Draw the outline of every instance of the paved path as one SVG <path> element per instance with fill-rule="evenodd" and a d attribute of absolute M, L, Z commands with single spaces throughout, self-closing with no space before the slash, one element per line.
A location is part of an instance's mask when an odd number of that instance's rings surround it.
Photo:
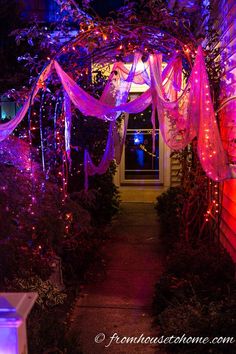
<path fill-rule="evenodd" d="M 121 213 L 114 222 L 111 231 L 111 240 L 107 242 L 104 251 L 108 262 L 106 276 L 104 280 L 86 286 L 81 297 L 77 301 L 74 313 L 74 324 L 79 336 L 83 354 L 129 354 L 138 353 L 147 354 L 161 352 L 155 346 L 139 344 L 112 344 L 106 348 L 112 335 L 116 332 L 120 338 L 131 336 L 139 337 L 142 333 L 146 336 L 154 335 L 152 328 L 152 319 L 150 315 L 150 311 L 155 284 L 163 270 L 163 263 L 164 257 L 158 238 L 158 224 L 156 214 L 152 204 L 130 203 L 123 203 Z M 94 338 L 100 333 L 104 333 L 106 337 L 102 343 L 96 345 Z"/>

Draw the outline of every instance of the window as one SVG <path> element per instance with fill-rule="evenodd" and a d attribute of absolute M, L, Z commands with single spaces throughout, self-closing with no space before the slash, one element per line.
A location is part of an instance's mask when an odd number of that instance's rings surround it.
<path fill-rule="evenodd" d="M 16 115 L 17 111 L 16 103 L 11 101 L 3 100 L 1 101 L 0 102 L 0 120 L 3 122 L 9 121 L 10 120 Z"/>
<path fill-rule="evenodd" d="M 142 183 L 149 184 L 159 184 L 163 183 L 163 170 L 162 166 L 163 160 L 163 144 L 162 139 L 159 133 L 158 119 L 156 123 L 155 140 L 155 154 L 152 153 L 152 128 L 151 119 L 152 109 L 150 105 L 144 112 L 129 115 L 129 120 L 126 139 L 121 166 L 121 184 L 138 184 Z"/>

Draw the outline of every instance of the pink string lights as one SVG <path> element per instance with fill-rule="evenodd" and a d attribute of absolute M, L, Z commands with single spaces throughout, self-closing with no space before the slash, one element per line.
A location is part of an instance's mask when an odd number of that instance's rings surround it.
<path fill-rule="evenodd" d="M 65 91 L 65 147 L 68 160 L 70 155 L 71 101 L 85 116 L 93 116 L 106 121 L 110 121 L 107 143 L 104 154 L 99 165 L 95 166 L 92 161 L 88 151 L 84 151 L 85 160 L 86 176 L 98 173 L 104 173 L 115 156 L 114 150 L 115 122 L 122 112 L 133 113 L 141 112 L 151 104 L 153 108 L 152 121 L 155 130 L 155 116 L 157 112 L 161 132 L 164 140 L 169 147 L 175 150 L 182 149 L 190 143 L 196 136 L 198 140 L 198 154 L 203 168 L 207 176 L 214 181 L 221 181 L 231 177 L 231 172 L 228 162 L 227 156 L 222 144 L 211 97 L 209 84 L 204 59 L 204 53 L 199 45 L 191 74 L 185 88 L 181 90 L 182 72 L 181 60 L 177 57 L 172 59 L 162 73 L 162 57 L 159 53 L 150 55 L 147 64 L 142 62 L 140 53 L 135 53 L 133 64 L 129 72 L 123 63 L 115 63 L 113 69 L 118 72 L 118 79 L 114 80 L 110 77 L 100 100 L 93 97 L 83 90 L 62 68 L 57 61 L 51 61 L 40 77 L 36 86 L 32 92 L 31 98 L 26 101 L 21 110 L 10 122 L 0 125 L 0 141 L 7 137 L 22 120 L 38 91 L 50 74 L 54 67 Z M 126 102 L 132 82 L 149 85 L 149 89 L 130 102 Z"/>

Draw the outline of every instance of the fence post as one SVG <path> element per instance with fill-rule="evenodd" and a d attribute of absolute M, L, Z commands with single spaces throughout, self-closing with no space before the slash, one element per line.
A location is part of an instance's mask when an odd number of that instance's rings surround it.
<path fill-rule="evenodd" d="M 0 354 L 28 354 L 27 344 L 26 321 L 28 315 L 36 300 L 38 296 L 37 293 L 0 293 Z"/>

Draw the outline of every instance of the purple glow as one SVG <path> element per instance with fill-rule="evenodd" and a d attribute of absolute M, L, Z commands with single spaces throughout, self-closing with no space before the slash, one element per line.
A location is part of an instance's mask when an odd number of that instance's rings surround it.
<path fill-rule="evenodd" d="M 4 298 L 0 296 L 0 354 L 16 354 L 19 352 L 18 349 L 18 337 L 17 328 L 21 325 L 22 321 L 20 317 L 17 313 L 15 308 Z"/>
<path fill-rule="evenodd" d="M 17 342 L 17 330 L 16 328 L 12 328 L 6 327 L 8 328 L 2 328 L 1 326 L 0 331 L 0 354 L 16 354 L 18 353 Z"/>

